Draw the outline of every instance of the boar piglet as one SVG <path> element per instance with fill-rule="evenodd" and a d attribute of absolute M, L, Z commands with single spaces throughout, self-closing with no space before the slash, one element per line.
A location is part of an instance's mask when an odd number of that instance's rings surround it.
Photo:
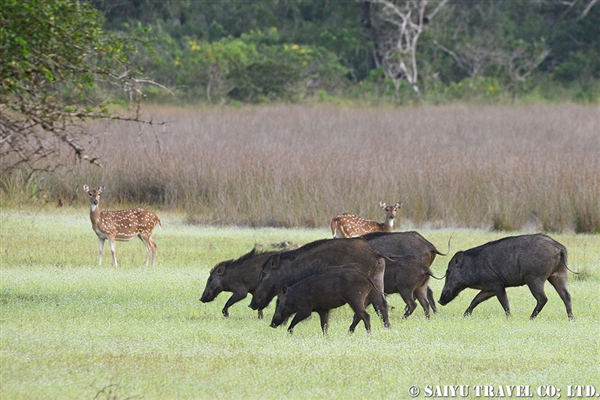
<path fill-rule="evenodd" d="M 212 301 L 217 297 L 217 295 L 224 291 L 233 293 L 226 303 L 222 311 L 224 317 L 229 317 L 228 309 L 234 304 L 245 298 L 249 293 L 253 294 L 258 284 L 262 266 L 269 257 L 278 252 L 274 251 L 262 252 L 258 252 L 254 249 L 248 253 L 235 260 L 230 260 L 224 261 L 218 264 L 210 271 L 210 275 L 207 281 L 205 289 L 200 300 L 204 303 Z M 262 319 L 263 315 L 262 310 L 258 310 L 258 317 Z"/>
<path fill-rule="evenodd" d="M 429 285 L 428 287 L 429 278 L 432 274 L 429 268 L 423 261 L 421 257 L 412 255 L 386 261 L 384 277 L 384 290 L 386 294 L 399 293 L 407 306 L 403 318 L 404 319 L 411 315 L 416 308 L 415 298 L 419 301 L 425 312 L 426 318 L 430 319 Z"/>
<path fill-rule="evenodd" d="M 527 285 L 537 302 L 530 319 L 536 318 L 548 300 L 543 289 L 546 279 L 553 285 L 565 305 L 569 320 L 573 318 L 570 295 L 567 289 L 567 249 L 561 244 L 544 234 L 535 234 L 509 237 L 498 240 L 464 251 L 457 252 L 448 264 L 445 283 L 439 303 L 445 305 L 455 298 L 463 289 L 472 288 L 480 290 L 463 315 L 468 316 L 478 304 L 496 295 L 507 315 L 510 315 L 509 303 L 505 288 Z"/>
<path fill-rule="evenodd" d="M 311 315 L 313 311 L 318 313 L 320 317 L 321 327 L 324 334 L 327 332 L 329 311 L 348 303 L 355 313 L 354 319 L 348 331 L 353 332 L 357 324 L 362 320 L 367 331 L 370 332 L 370 317 L 365 308 L 365 301 L 368 295 L 375 286 L 372 280 L 361 271 L 361 266 L 356 263 L 343 266 L 330 267 L 318 274 L 310 276 L 283 290 L 283 294 L 278 298 L 275 312 L 271 324 L 273 328 L 285 323 L 291 315 L 296 314 L 288 328 L 288 332 L 292 334 L 294 326 Z M 378 294 L 383 298 L 383 293 Z"/>

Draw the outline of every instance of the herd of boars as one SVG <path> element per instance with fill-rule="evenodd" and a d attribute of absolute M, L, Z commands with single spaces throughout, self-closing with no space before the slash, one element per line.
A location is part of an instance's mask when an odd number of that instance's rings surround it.
<path fill-rule="evenodd" d="M 295 315 L 288 328 L 290 334 L 295 325 L 315 312 L 320 316 L 322 331 L 327 332 L 329 310 L 348 304 L 354 311 L 350 332 L 362 321 L 370 332 L 370 318 L 365 308 L 372 305 L 386 327 L 390 327 L 386 294 L 399 293 L 406 304 L 403 319 L 408 317 L 416 310 L 418 300 L 428 319 L 431 311 L 438 312 L 428 280 L 434 276 L 429 268 L 437 255 L 446 256 L 419 233 L 413 232 L 376 232 L 353 238 L 338 238 L 317 240 L 292 250 L 266 251 L 253 250 L 237 259 L 220 262 L 211 271 L 200 301 L 207 303 L 213 300 L 222 292 L 232 292 L 221 313 L 227 318 L 231 306 L 252 294 L 250 305 L 262 319 L 264 309 L 277 296 L 277 301 L 271 324 L 273 328 L 285 324 L 291 316 Z M 439 304 L 446 305 L 466 288 L 480 290 L 463 315 L 468 316 L 479 303 L 496 296 L 508 317 L 510 310 L 505 288 L 527 285 L 537 302 L 530 319 L 535 318 L 548 301 L 543 288 L 546 280 L 553 285 L 565 305 L 569 320 L 573 318 L 570 295 L 567 288 L 567 250 L 563 245 L 543 234 L 529 234 L 502 238 L 468 250 L 456 252 L 449 262 Z"/>
<path fill-rule="evenodd" d="M 415 299 L 421 304 L 428 319 L 431 311 L 437 312 L 436 304 L 428 282 L 433 275 L 429 268 L 437 255 L 447 256 L 417 232 L 393 232 L 394 220 L 402 202 L 389 206 L 380 201 L 380 207 L 386 212 L 386 221 L 380 223 L 347 213 L 340 214 L 331 220 L 332 239 L 317 240 L 293 250 L 260 252 L 255 249 L 235 260 L 222 261 L 211 270 L 201 301 L 210 302 L 222 291 L 232 292 L 222 311 L 224 317 L 229 317 L 229 307 L 247 297 L 248 293 L 253 295 L 249 306 L 257 311 L 260 319 L 263 315 L 263 310 L 277 295 L 278 299 L 271 326 L 276 327 L 284 323 L 292 315 L 296 314 L 287 330 L 291 333 L 295 325 L 315 312 L 319 313 L 323 333 L 327 331 L 329 310 L 348 303 L 355 313 L 349 332 L 351 333 L 362 319 L 366 329 L 370 332 L 370 318 L 365 309 L 371 303 L 386 327 L 390 327 L 386 294 L 399 293 L 406 304 L 404 318 L 409 317 L 417 307 Z M 544 286 L 546 280 L 552 284 L 565 304 L 568 318 L 573 319 L 570 295 L 567 288 L 567 250 L 563 245 L 542 233 L 509 237 L 487 243 L 469 250 L 457 252 L 449 262 L 439 303 L 445 306 L 467 287 L 480 290 L 464 313 L 467 317 L 479 303 L 496 296 L 508 316 L 510 310 L 505 288 L 527 284 L 537 303 L 530 318 L 535 318 L 547 302 Z M 152 264 L 155 264 L 157 247 L 152 238 L 153 229 L 161 224 L 160 218 L 153 212 L 139 208 L 115 211 L 100 211 L 100 196 L 105 190 L 104 185 L 94 190 L 84 184 L 83 189 L 89 196 L 92 227 L 98 238 L 100 266 L 105 240 L 109 240 L 114 266 L 118 265 L 116 255 L 115 240 L 127 241 L 139 236 L 146 248 L 146 267 L 152 253 Z"/>

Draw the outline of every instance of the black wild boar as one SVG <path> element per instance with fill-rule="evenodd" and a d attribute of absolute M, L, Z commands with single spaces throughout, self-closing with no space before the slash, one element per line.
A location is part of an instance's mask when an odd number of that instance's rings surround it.
<path fill-rule="evenodd" d="M 375 232 L 362 236 L 374 248 L 383 255 L 392 258 L 407 256 L 415 256 L 420 257 L 422 262 L 426 267 L 430 267 L 437 255 L 445 256 L 446 255 L 438 251 L 435 246 L 421 235 L 414 231 L 408 232 Z M 438 312 L 432 290 L 427 285 L 427 296 L 429 304 L 434 312 Z"/>
<path fill-rule="evenodd" d="M 291 315 L 296 314 L 288 328 L 288 332 L 292 333 L 295 325 L 310 316 L 313 311 L 319 313 L 321 326 L 324 335 L 327 331 L 329 310 L 348 304 L 354 310 L 355 315 L 348 331 L 353 332 L 359 321 L 363 321 L 367 332 L 370 332 L 370 317 L 365 308 L 365 301 L 369 293 L 373 290 L 377 290 L 373 281 L 362 272 L 362 266 L 357 263 L 344 266 L 330 267 L 306 278 L 283 290 L 283 294 L 278 298 L 275 312 L 272 320 L 271 327 L 275 328 L 284 323 Z M 383 299 L 383 294 L 378 292 L 379 296 Z"/>
<path fill-rule="evenodd" d="M 573 318 L 570 295 L 567 289 L 567 249 L 561 244 L 544 234 L 533 234 L 502 238 L 465 251 L 458 251 L 449 263 L 444 287 L 439 303 L 445 305 L 455 298 L 464 288 L 472 288 L 480 290 L 464 313 L 467 317 L 478 304 L 494 296 L 498 298 L 507 315 L 511 315 L 505 288 L 526 285 L 538 302 L 530 318 L 535 318 L 547 302 L 544 286 L 546 279 L 552 284 L 565 304 L 569 320 Z"/>
<path fill-rule="evenodd" d="M 399 256 L 405 256 L 412 255 L 422 257 L 422 261 L 426 266 L 430 267 L 435 259 L 436 255 L 447 255 L 438 251 L 435 246 L 416 231 L 408 232 L 376 232 L 367 234 L 362 237 L 378 251 L 383 255 L 390 257 Z"/>
<path fill-rule="evenodd" d="M 385 262 L 378 252 L 371 247 L 363 238 L 353 238 L 351 239 L 325 239 L 312 242 L 294 250 L 272 255 L 265 263 L 262 270 L 259 284 L 255 291 L 251 302 L 249 306 L 256 310 L 263 310 L 275 296 L 279 294 L 286 286 L 290 286 L 307 276 L 307 270 L 314 269 L 314 265 L 318 263 L 325 268 L 353 263 L 359 264 L 364 274 L 368 276 L 374 283 L 376 288 L 368 297 L 376 310 L 381 316 L 386 327 L 389 327 L 387 301 L 379 295 L 383 290 L 383 282 Z"/>
<path fill-rule="evenodd" d="M 258 252 L 253 248 L 250 252 L 235 260 L 230 260 L 224 261 L 218 264 L 210 271 L 210 275 L 207 281 L 205 289 L 200 300 L 205 303 L 212 301 L 216 298 L 219 293 L 225 291 L 233 293 L 223 308 L 222 312 L 225 317 L 229 317 L 228 309 L 234 304 L 245 298 L 249 293 L 253 294 L 258 284 L 263 265 L 267 259 L 278 252 L 274 251 L 262 252 Z M 262 318 L 264 313 L 260 309 L 257 317 Z"/>
<path fill-rule="evenodd" d="M 426 318 L 430 319 L 430 304 L 428 300 L 428 291 L 430 290 L 428 285 L 429 279 L 432 274 L 428 266 L 424 264 L 422 258 L 413 255 L 399 258 L 392 261 L 386 261 L 384 280 L 384 290 L 386 294 L 399 293 L 402 298 L 407 305 L 403 318 L 405 319 L 413 313 L 417 306 L 415 301 L 415 297 L 419 301 L 425 312 Z"/>

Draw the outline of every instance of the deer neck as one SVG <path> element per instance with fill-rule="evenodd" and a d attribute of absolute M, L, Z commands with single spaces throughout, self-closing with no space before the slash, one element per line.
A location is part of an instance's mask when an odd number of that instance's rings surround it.
<path fill-rule="evenodd" d="M 99 224 L 101 217 L 101 213 L 99 205 L 90 204 L 90 219 L 92 223 L 93 228 L 94 228 Z"/>
<path fill-rule="evenodd" d="M 392 232 L 394 227 L 394 219 L 392 218 L 387 218 L 385 222 L 381 224 L 380 225 L 383 231 L 388 232 Z"/>

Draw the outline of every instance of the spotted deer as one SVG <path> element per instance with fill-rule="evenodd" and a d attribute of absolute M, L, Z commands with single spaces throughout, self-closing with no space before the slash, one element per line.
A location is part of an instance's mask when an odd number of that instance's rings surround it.
<path fill-rule="evenodd" d="M 90 217 L 92 224 L 92 228 L 97 235 L 99 240 L 99 265 L 102 265 L 102 258 L 105 240 L 108 239 L 113 258 L 113 265 L 118 266 L 116 257 L 115 240 L 124 241 L 133 240 L 136 236 L 140 238 L 146 247 L 146 266 L 148 266 L 150 252 L 152 252 L 152 264 L 155 265 L 157 247 L 156 243 L 151 238 L 153 230 L 157 225 L 162 227 L 161 222 L 156 213 L 139 208 L 114 211 L 102 211 L 99 206 L 100 196 L 105 190 L 104 185 L 96 189 L 90 189 L 87 185 L 83 185 L 84 191 L 89 194 L 90 208 Z"/>
<path fill-rule="evenodd" d="M 381 231 L 388 232 L 393 232 L 394 220 L 397 210 L 401 207 L 401 203 L 397 203 L 393 206 L 386 206 L 386 203 L 380 202 L 380 207 L 384 209 L 386 213 L 386 221 L 383 223 L 379 223 L 375 221 L 365 219 L 355 215 L 347 213 L 342 213 L 331 220 L 331 228 L 334 238 L 350 238 L 364 235 L 368 233 Z"/>

